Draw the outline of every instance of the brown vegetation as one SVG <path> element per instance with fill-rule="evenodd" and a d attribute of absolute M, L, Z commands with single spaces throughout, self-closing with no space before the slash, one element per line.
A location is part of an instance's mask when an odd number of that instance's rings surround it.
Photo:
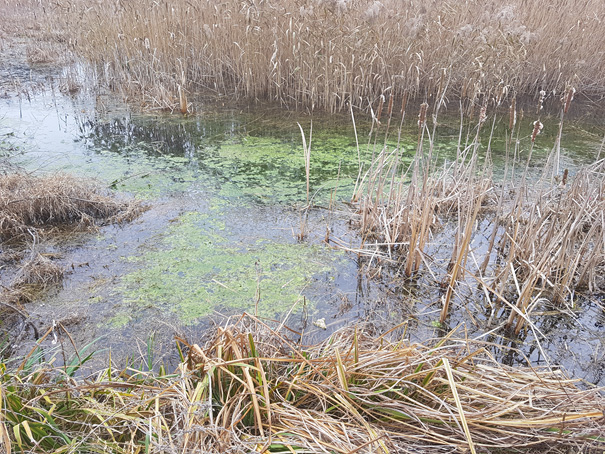
<path fill-rule="evenodd" d="M 449 336 L 432 346 L 411 344 L 401 338 L 372 337 L 359 328 L 337 332 L 322 344 L 303 348 L 258 320 L 245 317 L 239 322 L 219 329 L 205 348 L 189 345 L 189 355 L 172 375 L 160 375 L 135 369 L 114 370 L 111 366 L 86 380 L 71 378 L 85 357 L 59 368 L 44 366 L 32 369 L 27 357 L 16 371 L 0 375 L 0 386 L 4 386 L 0 432 L 5 444 L 20 452 L 60 452 L 77 447 L 78 451 L 214 453 L 233 452 L 331 452 L 335 453 L 450 452 L 454 449 L 487 452 L 498 449 L 571 448 L 584 452 L 605 447 L 603 408 L 605 401 L 598 389 L 581 389 L 561 372 L 543 368 L 507 367 L 495 362 L 480 343 Z"/>
<path fill-rule="evenodd" d="M 63 281 L 64 268 L 40 252 L 40 238 L 52 232 L 64 231 L 65 229 L 82 231 L 96 228 L 98 224 L 131 220 L 139 214 L 143 208 L 137 201 L 119 201 L 106 190 L 93 181 L 62 174 L 55 174 L 38 177 L 23 173 L 0 174 L 0 237 L 4 250 L 1 256 L 4 271 L 8 276 L 11 271 L 14 275 L 12 282 L 4 282 L 0 291 L 0 319 L 6 323 L 0 324 L 0 333 L 11 341 L 9 332 L 24 321 L 27 325 L 27 314 L 23 305 L 40 296 L 40 292 Z M 28 255 L 22 251 L 24 245 L 29 245 L 31 251 Z M 0 346 L 0 355 L 6 346 L 3 342 Z M 7 345 L 10 351 L 11 342 Z"/>
<path fill-rule="evenodd" d="M 29 285 L 44 287 L 54 284 L 58 284 L 62 281 L 64 273 L 64 269 L 60 266 L 54 263 L 48 258 L 36 252 L 21 268 L 13 283 L 17 287 Z"/>
<path fill-rule="evenodd" d="M 30 240 L 38 234 L 60 227 L 83 229 L 93 228 L 98 222 L 120 222 L 130 220 L 140 212 L 140 204 L 133 202 L 125 202 L 117 200 L 97 184 L 88 180 L 60 173 L 38 177 L 23 173 L 0 174 L 0 240 L 12 242 Z"/>
<path fill-rule="evenodd" d="M 493 127 L 486 150 L 480 143 L 480 132 L 485 129 L 487 100 L 473 126 L 465 134 L 462 120 L 456 158 L 438 167 L 434 152 L 440 102 L 435 105 L 431 132 L 426 120 L 428 104 L 420 106 L 417 150 L 411 167 L 404 163 L 405 150 L 400 145 L 402 129 L 398 131 L 398 144 L 394 146 L 388 142 L 388 125 L 383 140 L 378 138 L 380 108 L 374 118 L 374 137 L 367 146 L 378 148 L 368 170 L 360 178 L 353 197 L 357 204 L 357 219 L 364 239 L 358 252 L 379 261 L 395 263 L 405 277 L 417 276 L 421 268 L 427 271 L 433 283 L 443 289 L 441 323 L 445 322 L 458 285 L 462 282 L 479 287 L 481 297 L 486 296 L 494 314 L 507 314 L 506 326 L 518 333 L 529 320 L 530 313 L 540 300 L 562 306 L 576 290 L 601 291 L 605 283 L 599 276 L 605 268 L 605 218 L 605 160 L 597 158 L 595 163 L 578 170 L 575 175 L 559 166 L 563 121 L 575 90 L 570 86 L 561 100 L 560 126 L 553 148 L 540 176 L 528 176 L 534 147 L 543 124 L 537 119 L 532 132 L 527 137 L 528 149 L 523 149 L 515 119 L 515 102 L 511 103 L 511 113 L 506 142 L 506 170 L 498 189 L 492 180 L 491 148 Z M 487 244 L 478 247 L 475 240 L 479 234 L 480 225 L 487 226 Z M 443 260 L 443 245 L 449 245 L 450 260 Z M 441 245 L 440 257 L 433 256 Z M 466 114 L 461 103 L 461 119 Z"/>
<path fill-rule="evenodd" d="M 605 5 L 601 0 L 565 0 L 550 4 L 517 0 L 491 2 L 438 0 L 422 4 L 409 0 L 301 0 L 244 2 L 235 0 L 189 2 L 185 0 L 164 1 L 112 2 L 75 0 L 53 2 L 46 12 L 45 30 L 61 30 L 62 41 L 69 42 L 77 53 L 96 64 L 99 80 L 130 95 L 142 95 L 148 107 L 188 110 L 186 93 L 203 92 L 250 100 L 270 100 L 292 107 L 317 108 L 333 111 L 346 110 L 348 103 L 365 107 L 382 95 L 391 94 L 399 98 L 404 91 L 424 97 L 435 94 L 445 79 L 449 81 L 451 96 L 473 99 L 480 93 L 490 93 L 502 99 L 511 93 L 536 95 L 539 89 L 562 92 L 570 82 L 583 94 L 603 93 L 605 85 L 604 23 Z"/>

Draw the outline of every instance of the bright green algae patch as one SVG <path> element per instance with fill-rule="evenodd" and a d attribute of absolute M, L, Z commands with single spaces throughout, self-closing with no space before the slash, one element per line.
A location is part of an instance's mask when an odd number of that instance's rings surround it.
<path fill-rule="evenodd" d="M 155 250 L 129 259 L 142 267 L 123 278 L 122 289 L 125 303 L 144 306 L 152 305 L 173 311 L 183 322 L 190 322 L 210 314 L 219 307 L 228 310 L 253 312 L 257 309 L 260 316 L 274 317 L 288 310 L 298 301 L 302 304 L 302 296 L 316 279 L 330 280 L 331 271 L 342 268 L 343 254 L 319 245 L 300 243 L 285 244 L 270 240 L 257 240 L 251 244 L 231 243 L 226 237 L 231 237 L 224 225 L 214 219 L 208 214 L 188 212 L 169 228 Z"/>
<path fill-rule="evenodd" d="M 208 156 L 204 161 L 204 165 L 222 177 L 222 182 L 220 194 L 227 197 L 244 196 L 265 202 L 282 203 L 302 202 L 306 200 L 306 183 L 304 157 L 300 140 L 284 140 L 272 137 L 261 137 L 247 136 L 225 142 L 213 151 L 203 149 L 202 153 Z M 357 171 L 357 153 L 346 136 L 328 140 L 316 140 L 311 155 L 310 188 L 312 196 L 316 192 L 315 202 L 326 202 L 332 195 L 330 190 L 338 185 L 340 197 L 350 197 Z"/>
<path fill-rule="evenodd" d="M 165 121 L 149 128 L 155 128 L 158 141 L 149 142 L 147 137 L 133 138 L 125 144 L 122 137 L 108 134 L 103 141 L 93 144 L 84 154 L 70 153 L 55 154 L 51 151 L 43 151 L 23 156 L 17 162 L 27 168 L 35 167 L 41 159 L 46 160 L 45 171 L 66 171 L 97 178 L 111 188 L 147 199 L 195 190 L 214 193 L 227 198 L 241 198 L 266 204 L 292 204 L 306 201 L 305 162 L 300 134 L 290 134 L 280 137 L 271 134 L 255 135 L 236 133 L 226 137 L 216 133 L 210 140 L 189 122 L 182 125 L 176 119 L 171 122 Z M 353 138 L 345 134 L 329 137 L 318 134 L 314 137 L 311 157 L 310 190 L 318 204 L 334 198 L 331 189 L 337 186 L 339 190 L 335 198 L 349 199 L 358 170 L 358 157 Z"/>

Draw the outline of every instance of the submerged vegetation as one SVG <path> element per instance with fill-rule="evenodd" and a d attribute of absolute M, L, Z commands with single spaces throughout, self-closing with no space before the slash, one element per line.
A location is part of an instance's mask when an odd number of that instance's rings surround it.
<path fill-rule="evenodd" d="M 134 453 L 177 452 L 182 453 L 265 452 L 332 453 L 451 452 L 454 448 L 474 453 L 494 449 L 522 448 L 596 450 L 605 448 L 604 397 L 597 389 L 581 389 L 561 372 L 540 368 L 504 367 L 489 356 L 483 344 L 449 336 L 429 346 L 411 344 L 396 335 L 371 336 L 361 327 L 335 332 L 326 342 L 313 346 L 301 346 L 291 339 L 291 333 L 246 315 L 239 321 L 218 329 L 204 347 L 179 341 L 182 362 L 174 373 L 150 372 L 148 363 L 116 370 L 112 365 L 85 380 L 74 375 L 91 355 L 85 351 L 59 368 L 41 360 L 40 352 L 34 349 L 18 367 L 0 367 L 0 444 L 6 452 L 97 452 Z"/>
<path fill-rule="evenodd" d="M 151 251 L 129 259 L 139 268 L 122 276 L 121 290 L 129 314 L 147 305 L 164 308 L 169 312 L 175 312 L 181 321 L 189 323 L 211 314 L 218 308 L 225 312 L 254 310 L 259 316 L 277 318 L 295 307 L 299 310 L 303 305 L 303 294 L 309 301 L 309 306 L 314 306 L 311 287 L 314 280 L 325 280 L 329 286 L 330 277 L 338 273 L 338 268 L 344 265 L 342 255 L 318 246 L 303 244 L 282 244 L 269 239 L 233 244 L 234 235 L 220 220 L 221 216 L 212 208 L 207 214 L 185 213 L 160 237 Z"/>

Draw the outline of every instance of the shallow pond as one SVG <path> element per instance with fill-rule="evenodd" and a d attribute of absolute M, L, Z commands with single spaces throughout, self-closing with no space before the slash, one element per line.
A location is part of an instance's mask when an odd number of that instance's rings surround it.
<path fill-rule="evenodd" d="M 411 340 L 423 340 L 443 334 L 444 328 L 436 324 L 440 311 L 438 290 L 421 281 L 404 283 L 394 270 L 385 271 L 379 279 L 360 272 L 363 260 L 324 241 L 327 236 L 355 247 L 361 241 L 349 226 L 350 212 L 348 205 L 358 172 L 358 160 L 369 161 L 374 146 L 367 146 L 367 124 L 359 121 L 361 147 L 358 153 L 350 119 L 314 115 L 308 195 L 299 121 L 308 139 L 311 127 L 308 115 L 263 108 L 229 108 L 206 105 L 197 115 L 135 114 L 108 94 L 83 89 L 75 94 L 62 94 L 60 88 L 66 69 L 47 67 L 30 68 L 25 61 L 14 60 L 6 74 L 0 106 L 0 137 L 3 152 L 11 154 L 11 162 L 40 173 L 63 171 L 96 178 L 119 193 L 143 199 L 150 209 L 131 224 L 103 227 L 97 232 L 40 245 L 69 271 L 62 286 L 26 308 L 42 330 L 55 320 L 63 323 L 79 346 L 96 340 L 96 349 L 111 348 L 114 359 L 137 353 L 149 339 L 154 339 L 157 362 L 174 363 L 173 335 L 179 334 L 196 340 L 211 323 L 246 312 L 284 321 L 311 343 L 348 324 L 361 320 L 382 331 L 401 323 Z M 605 317 L 599 300 L 580 297 L 566 315 L 546 309 L 535 316 L 541 348 L 537 348 L 531 332 L 523 339 L 502 339 L 499 332 L 485 333 L 486 310 L 469 296 L 453 313 L 448 326 L 494 343 L 494 353 L 509 363 L 524 362 L 524 355 L 535 364 L 547 360 L 565 366 L 572 374 L 595 383 L 605 383 L 604 341 Z M 604 130 L 598 125 L 580 128 L 573 125 L 566 129 L 563 154 L 562 165 L 571 169 L 594 160 Z M 458 141 L 458 127 L 440 126 L 437 151 L 444 160 L 450 157 Z M 533 159 L 538 170 L 552 144 L 557 119 L 550 119 L 549 130 Z M 416 141 L 413 119 L 403 137 L 404 158 L 412 159 Z M 503 159 L 503 147 L 495 139 L 492 144 L 496 169 Z M 480 228 L 476 248 L 490 229 L 487 225 Z M 325 319 L 326 331 L 313 323 Z M 511 346 L 517 350 L 499 350 L 500 345 Z M 310 196 L 313 208 L 304 210 Z"/>

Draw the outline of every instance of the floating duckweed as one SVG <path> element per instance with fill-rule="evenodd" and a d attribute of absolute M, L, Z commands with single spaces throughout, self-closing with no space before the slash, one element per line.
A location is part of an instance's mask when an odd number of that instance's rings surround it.
<path fill-rule="evenodd" d="M 290 308 L 316 279 L 326 278 L 336 268 L 343 255 L 316 245 L 298 243 L 286 244 L 268 240 L 259 240 L 251 244 L 229 243 L 224 225 L 205 214 L 191 212 L 182 216 L 176 224 L 170 227 L 165 236 L 159 243 L 158 248 L 132 260 L 141 264 L 141 268 L 123 277 L 123 290 L 126 303 L 154 304 L 174 312 L 186 323 L 209 314 L 219 307 L 232 310 L 253 312 L 257 309 L 260 315 L 274 317 Z"/>

